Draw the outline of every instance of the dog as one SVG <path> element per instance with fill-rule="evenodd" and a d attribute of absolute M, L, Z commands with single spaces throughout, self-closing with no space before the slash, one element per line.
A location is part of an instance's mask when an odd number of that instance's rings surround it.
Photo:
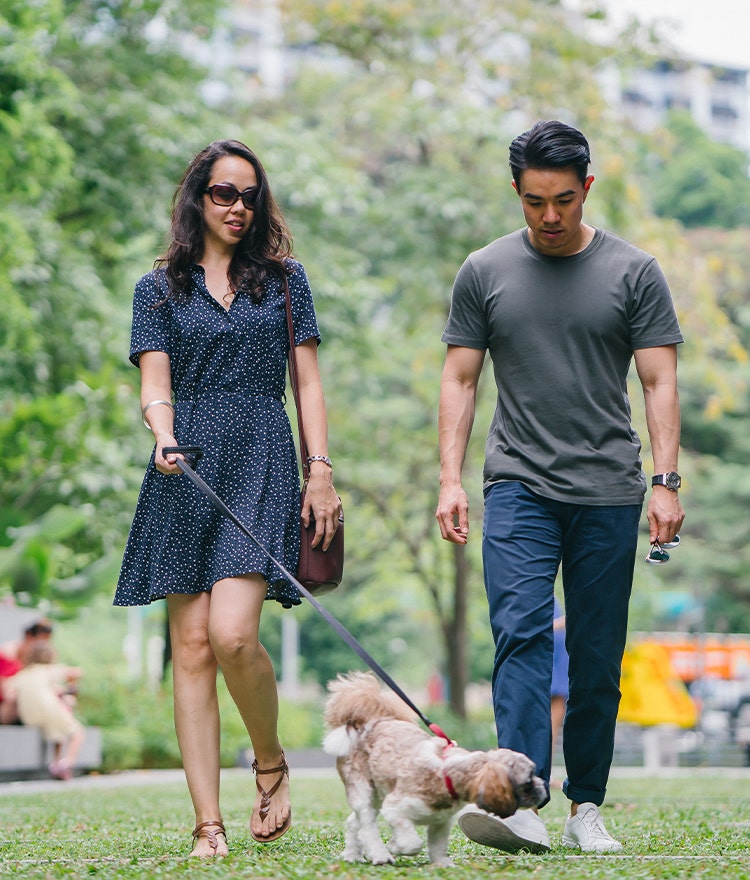
<path fill-rule="evenodd" d="M 352 811 L 345 825 L 345 847 L 340 857 L 349 862 L 394 863 L 396 855 L 417 855 L 425 845 L 416 825 L 427 825 L 427 851 L 430 862 L 437 866 L 451 866 L 447 847 L 454 817 L 460 808 L 470 802 L 505 819 L 519 808 L 537 806 L 548 798 L 544 782 L 535 775 L 535 764 L 523 754 L 507 749 L 469 752 L 420 728 L 417 717 L 395 694 L 382 688 L 373 674 L 353 672 L 329 682 L 324 714 L 327 733 L 323 743 L 324 752 L 336 756 L 336 765 Z M 379 813 L 389 825 L 391 834 L 387 848 L 381 837 L 377 822 Z"/>

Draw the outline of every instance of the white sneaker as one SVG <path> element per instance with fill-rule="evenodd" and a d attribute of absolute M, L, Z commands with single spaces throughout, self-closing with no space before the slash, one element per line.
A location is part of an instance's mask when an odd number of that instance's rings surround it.
<path fill-rule="evenodd" d="M 530 809 L 521 809 L 511 816 L 504 819 L 483 810 L 473 804 L 469 804 L 460 811 L 457 818 L 458 825 L 467 837 L 477 843 L 513 853 L 523 850 L 533 853 L 542 853 L 550 850 L 550 839 L 544 821 Z"/>
<path fill-rule="evenodd" d="M 612 853 L 621 851 L 623 847 L 621 843 L 613 838 L 607 831 L 597 806 L 592 803 L 583 803 L 578 806 L 576 815 L 569 817 L 566 821 L 562 838 L 563 845 L 567 847 L 578 848 L 583 852 Z"/>

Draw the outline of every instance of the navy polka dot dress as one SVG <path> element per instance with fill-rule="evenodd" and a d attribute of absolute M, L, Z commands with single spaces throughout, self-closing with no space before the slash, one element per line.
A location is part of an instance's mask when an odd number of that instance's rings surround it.
<path fill-rule="evenodd" d="M 295 446 L 284 404 L 288 342 L 284 292 L 280 277 L 269 276 L 261 303 L 254 303 L 248 294 L 237 294 L 227 311 L 207 291 L 202 266 L 193 267 L 193 294 L 184 305 L 164 300 L 167 291 L 163 268 L 141 278 L 135 288 L 130 359 L 137 367 L 142 351 L 164 351 L 170 355 L 175 412 L 175 437 L 179 444 L 201 446 L 205 454 L 195 469 L 263 545 L 291 572 L 296 572 L 299 552 L 299 477 Z M 115 605 L 144 605 L 170 594 L 190 594 L 209 590 L 218 579 L 250 573 L 261 573 L 268 583 L 267 597 L 287 607 L 301 603 L 296 587 L 281 575 L 277 567 L 183 475 L 164 475 L 155 468 L 152 453 L 131 526 L 114 601 Z M 296 345 L 310 338 L 320 339 L 311 292 L 303 266 L 292 260 L 289 280 Z"/>

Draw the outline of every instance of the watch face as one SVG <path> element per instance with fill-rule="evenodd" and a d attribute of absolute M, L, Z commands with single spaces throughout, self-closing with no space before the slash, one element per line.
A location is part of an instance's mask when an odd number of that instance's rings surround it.
<path fill-rule="evenodd" d="M 666 478 L 665 483 L 666 487 L 671 490 L 676 490 L 680 488 L 681 484 L 681 479 L 679 474 L 675 472 L 671 472 L 666 474 Z"/>

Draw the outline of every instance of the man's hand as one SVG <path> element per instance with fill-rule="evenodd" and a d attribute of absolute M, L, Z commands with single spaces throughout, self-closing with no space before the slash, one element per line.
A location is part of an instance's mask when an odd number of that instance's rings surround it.
<path fill-rule="evenodd" d="M 669 543 L 679 531 L 683 523 L 685 516 L 678 494 L 662 486 L 653 487 L 647 510 L 650 533 L 649 539 L 652 544 L 658 539 L 661 544 Z"/>
<path fill-rule="evenodd" d="M 462 544 L 467 544 L 469 530 L 468 511 L 468 499 L 465 492 L 460 484 L 451 484 L 441 487 L 436 514 L 436 518 L 439 524 L 442 538 L 453 543 Z"/>

